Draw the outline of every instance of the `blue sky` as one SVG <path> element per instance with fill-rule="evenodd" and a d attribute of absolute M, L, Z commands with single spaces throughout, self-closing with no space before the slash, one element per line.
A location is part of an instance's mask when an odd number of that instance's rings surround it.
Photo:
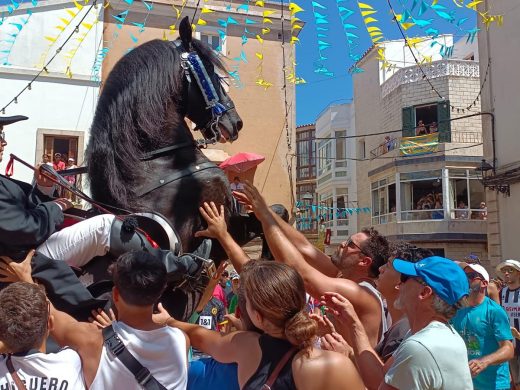
<path fill-rule="evenodd" d="M 328 59 L 324 63 L 327 68 L 335 74 L 331 77 L 314 73 L 314 64 L 318 56 L 318 42 L 315 20 L 312 10 L 311 0 L 297 2 L 305 11 L 298 14 L 299 18 L 306 22 L 305 26 L 300 35 L 300 43 L 297 47 L 297 75 L 305 79 L 308 83 L 297 85 L 296 95 L 297 105 L 296 117 L 298 125 L 316 122 L 317 115 L 330 104 L 345 102 L 352 98 L 352 78 L 347 69 L 354 63 L 349 57 L 347 44 L 335 0 L 316 0 L 327 7 L 327 10 L 316 10 L 328 16 L 329 27 L 327 43 L 332 45 L 324 51 Z M 412 27 L 405 32 L 409 37 L 426 35 L 424 31 L 431 27 L 438 29 L 440 34 L 449 33 L 459 36 L 455 40 L 462 38 L 464 34 L 461 30 L 470 30 L 476 26 L 476 14 L 473 10 L 457 7 L 452 0 L 440 0 L 436 3 L 447 8 L 441 12 L 452 12 L 456 22 L 463 21 L 459 28 L 453 24 L 447 22 L 440 16 L 430 9 L 420 16 L 421 19 L 433 19 L 431 25 L 424 28 Z M 398 39 L 402 38 L 397 25 L 393 22 L 389 7 L 386 0 L 368 0 L 366 2 L 378 7 L 377 14 L 372 15 L 378 20 L 378 25 L 383 32 L 386 39 Z M 339 3 L 356 12 L 346 20 L 359 28 L 355 30 L 349 30 L 359 36 L 359 45 L 354 51 L 361 54 L 371 46 L 371 42 L 356 4 L 354 0 L 349 0 Z M 418 3 L 411 15 L 418 18 L 421 0 L 391 0 L 396 13 L 402 13 L 404 4 L 410 11 L 413 3 Z M 425 0 L 430 5 L 433 0 Z M 468 18 L 465 22 L 462 18 Z"/>

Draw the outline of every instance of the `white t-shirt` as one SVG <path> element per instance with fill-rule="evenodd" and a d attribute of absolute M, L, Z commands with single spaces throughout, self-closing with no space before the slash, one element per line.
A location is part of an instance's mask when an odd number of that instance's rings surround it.
<path fill-rule="evenodd" d="M 21 380 L 25 383 L 27 389 L 43 389 L 68 390 L 85 389 L 85 383 L 82 372 L 82 366 L 80 357 L 73 349 L 64 349 L 56 353 L 45 354 L 40 352 L 22 356 L 12 356 L 11 359 L 13 366 Z M 7 368 L 6 363 L 7 357 L 1 354 L 0 359 L 0 389 L 16 389 L 16 386 Z"/>
<path fill-rule="evenodd" d="M 128 350 L 142 365 L 148 369 L 158 382 L 168 389 L 186 389 L 187 383 L 187 364 L 186 339 L 183 333 L 178 329 L 169 326 L 149 331 L 135 329 L 122 322 L 114 321 L 113 328 Z M 142 389 L 131 372 L 124 366 L 122 362 L 103 346 L 102 353 L 97 373 L 89 390 L 104 390 L 108 389 L 115 390 L 138 390 Z"/>
<path fill-rule="evenodd" d="M 385 382 L 394 387 L 401 390 L 473 390 L 473 385 L 468 363 L 467 350 L 464 341 L 456 331 L 449 325 L 437 321 L 433 321 L 421 330 L 405 339 L 394 353 L 394 362 L 385 376 Z"/>

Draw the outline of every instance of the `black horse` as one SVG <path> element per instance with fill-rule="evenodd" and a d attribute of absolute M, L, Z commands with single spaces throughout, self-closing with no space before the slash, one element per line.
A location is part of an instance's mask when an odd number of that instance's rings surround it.
<path fill-rule="evenodd" d="M 86 156 L 91 193 L 95 200 L 111 206 L 116 213 L 121 209 L 137 212 L 158 212 L 167 218 L 178 232 L 184 253 L 199 247 L 201 240 L 194 237 L 195 232 L 204 228 L 205 224 L 197 208 L 205 201 L 224 205 L 227 217 L 232 214 L 232 199 L 229 183 L 223 171 L 209 161 L 199 149 L 185 120 L 186 117 L 200 129 L 206 140 L 223 142 L 236 140 L 243 123 L 225 90 L 216 69 L 225 72 L 224 66 L 210 47 L 192 37 L 192 31 L 188 18 L 184 18 L 179 27 L 180 39 L 174 42 L 155 40 L 145 43 L 126 54 L 113 68 L 103 86 L 91 130 Z M 181 317 L 189 316 L 200 298 L 200 291 L 190 297 L 168 291 L 163 298 L 166 307 Z M 205 69 L 206 81 L 200 82 L 199 77 L 205 71 L 199 68 L 197 77 L 186 60 L 190 54 L 197 54 L 201 61 L 190 64 Z M 238 241 L 244 242 L 251 238 L 242 222 L 233 228 L 241 233 Z M 211 258 L 218 264 L 224 257 L 217 244 Z M 201 90 L 209 91 L 205 96 Z"/>

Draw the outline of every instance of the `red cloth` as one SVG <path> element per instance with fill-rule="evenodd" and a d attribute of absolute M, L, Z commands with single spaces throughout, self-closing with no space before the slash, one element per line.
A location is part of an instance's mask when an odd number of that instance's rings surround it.
<path fill-rule="evenodd" d="M 53 162 L 53 166 L 54 170 L 58 171 L 66 169 L 65 168 L 65 163 L 63 161 L 59 161 L 58 163 Z"/>
<path fill-rule="evenodd" d="M 218 282 L 213 292 L 213 297 L 214 297 L 220 300 L 224 305 L 226 307 L 228 306 L 226 297 L 225 292 L 221 285 Z"/>

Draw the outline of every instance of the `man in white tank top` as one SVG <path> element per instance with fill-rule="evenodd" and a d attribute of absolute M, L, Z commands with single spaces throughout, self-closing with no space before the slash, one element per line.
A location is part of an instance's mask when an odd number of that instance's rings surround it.
<path fill-rule="evenodd" d="M 17 377 L 24 383 L 27 389 L 65 389 L 69 390 L 85 388 L 80 357 L 73 349 L 63 349 L 57 353 L 45 354 L 45 346 L 49 331 L 52 326 L 53 319 L 49 312 L 49 306 L 44 291 L 38 285 L 21 282 L 17 282 L 0 291 L 0 352 L 10 354 L 0 356 L 0 389 L 16 389 L 15 385 Z M 11 364 L 14 373 L 9 370 Z"/>
<path fill-rule="evenodd" d="M 183 332 L 178 329 L 154 323 L 152 319 L 153 306 L 158 300 L 166 287 L 167 273 L 164 264 L 157 258 L 144 251 L 134 251 L 120 256 L 112 268 L 114 286 L 112 296 L 118 320 L 113 323 L 113 329 L 128 350 L 151 374 L 161 385 L 168 389 L 186 389 L 187 381 L 187 353 L 190 342 Z M 60 346 L 68 345 L 80 354 L 83 365 L 83 373 L 87 387 L 92 390 L 102 389 L 121 390 L 138 390 L 143 389 L 134 376 L 125 366 L 104 344 L 104 338 L 101 330 L 93 324 L 79 322 L 67 314 L 56 310 L 51 304 L 51 314 L 54 318 L 54 326 L 51 330 L 52 336 Z M 9 262 L 8 267 L 12 274 L 18 274 L 20 279 L 30 281 L 30 257 L 20 264 Z"/>

